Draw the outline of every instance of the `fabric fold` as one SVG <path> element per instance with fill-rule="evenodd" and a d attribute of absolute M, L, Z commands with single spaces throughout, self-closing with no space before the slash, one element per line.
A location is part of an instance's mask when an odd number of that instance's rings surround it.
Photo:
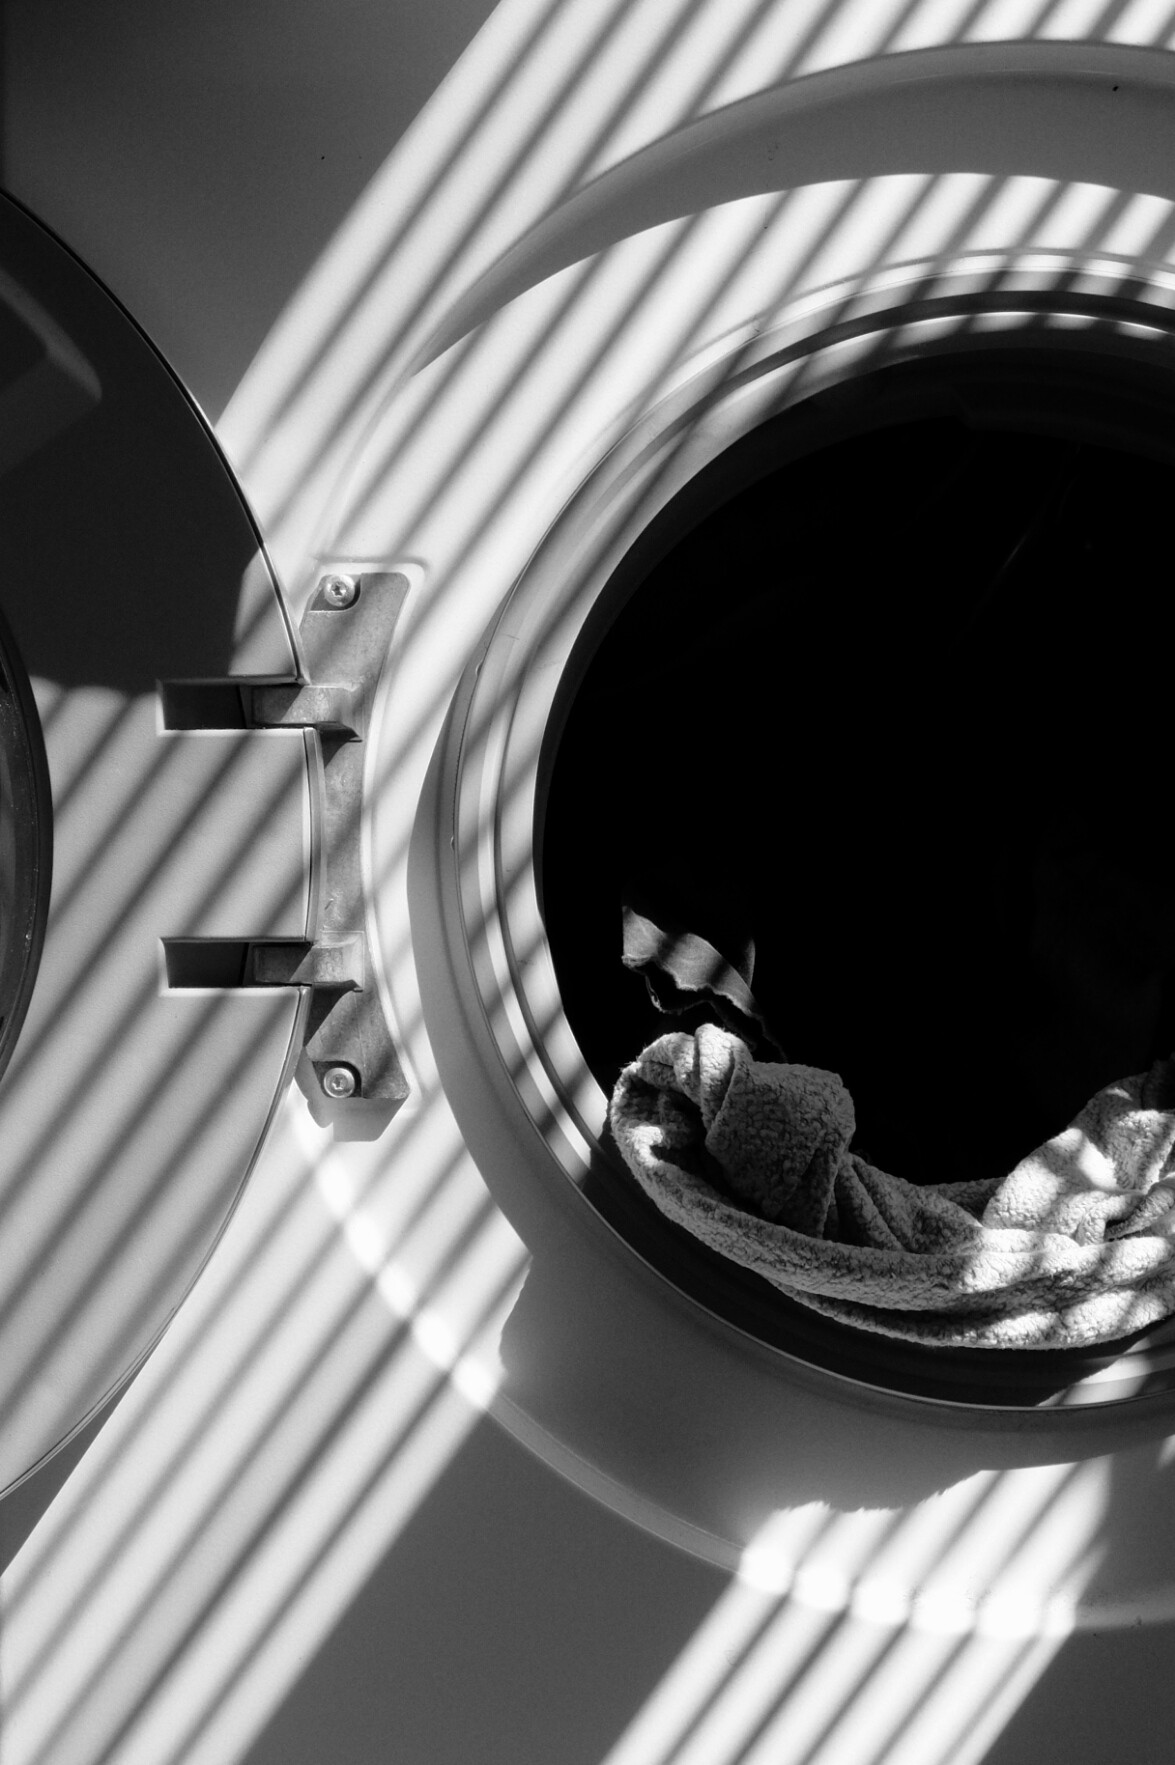
<path fill-rule="evenodd" d="M 850 1148 L 856 1128 L 852 1100 L 838 1074 L 793 1063 L 759 1060 L 732 1030 L 709 1024 L 659 1037 L 622 1073 L 611 1098 L 610 1123 L 617 1146 L 639 1185 L 669 1219 L 800 1302 L 841 1321 L 909 1341 L 959 1347 L 1070 1348 L 1115 1341 L 1175 1312 L 1175 1059 L 1156 1062 L 1150 1072 L 1105 1086 L 1063 1131 L 1035 1150 L 1002 1179 L 918 1186 L 878 1169 Z"/>

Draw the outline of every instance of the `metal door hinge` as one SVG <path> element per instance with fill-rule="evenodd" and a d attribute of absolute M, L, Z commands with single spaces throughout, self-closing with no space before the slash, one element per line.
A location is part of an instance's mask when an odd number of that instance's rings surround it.
<path fill-rule="evenodd" d="M 169 986 L 303 986 L 311 990 L 305 1043 L 295 1076 L 316 1113 L 337 1121 L 345 1115 L 377 1132 L 406 1097 L 408 1088 L 372 970 L 366 927 L 361 850 L 365 742 L 373 698 L 409 585 L 400 573 L 378 572 L 322 579 L 299 625 L 307 680 L 282 684 L 246 682 L 163 683 L 160 690 L 166 729 L 217 728 L 230 721 L 243 728 L 314 730 L 321 759 L 313 817 L 317 830 L 312 935 L 301 941 L 246 939 L 231 945 L 208 939 L 165 939 L 166 970 Z"/>
<path fill-rule="evenodd" d="M 250 721 L 257 727 L 306 727 L 318 730 L 323 758 L 322 845 L 318 927 L 313 943 L 303 949 L 254 945 L 252 963 L 254 984 L 308 984 L 313 994 L 299 1079 L 308 1095 L 334 1106 L 357 1100 L 399 1106 L 409 1091 L 370 967 L 360 849 L 366 736 L 373 697 L 409 586 L 401 573 L 383 572 L 323 578 L 300 622 L 300 637 L 309 679 L 296 685 L 251 687 Z"/>

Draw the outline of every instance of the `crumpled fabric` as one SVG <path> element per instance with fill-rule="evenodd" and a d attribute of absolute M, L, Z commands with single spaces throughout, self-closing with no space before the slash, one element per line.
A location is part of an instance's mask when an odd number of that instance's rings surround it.
<path fill-rule="evenodd" d="M 631 1173 L 661 1212 L 724 1256 L 763 1277 L 788 1296 L 839 1321 L 910 1341 L 943 1346 L 1041 1349 L 1084 1347 L 1121 1339 L 1175 1312 L 1175 1058 L 1103 1088 L 1065 1129 L 1036 1149 L 1003 1178 L 918 1186 L 878 1169 L 850 1148 L 856 1127 L 852 1099 L 837 1073 L 803 1065 L 755 1059 L 739 1035 L 707 1023 L 693 1033 L 673 1032 L 654 1041 L 619 1077 L 610 1104 L 611 1133 Z M 951 1148 L 942 1148 L 944 1174 L 950 1170 Z"/>

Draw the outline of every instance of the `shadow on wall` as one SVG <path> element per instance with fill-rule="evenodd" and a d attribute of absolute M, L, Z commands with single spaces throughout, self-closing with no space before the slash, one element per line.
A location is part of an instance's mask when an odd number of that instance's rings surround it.
<path fill-rule="evenodd" d="M 442 1765 L 446 1757 L 487 1759 L 487 1745 L 501 1744 L 501 1758 L 548 1763 L 552 1731 L 564 1730 L 568 1741 L 558 1747 L 559 1763 L 595 1765 L 626 1714 L 677 1647 L 721 1582 L 717 1572 L 678 1556 L 591 1504 L 531 1462 L 489 1423 L 482 1423 L 421 1508 L 422 1525 L 410 1527 L 354 1601 L 347 1616 L 299 1677 L 301 1656 L 284 1662 L 291 1688 L 281 1713 L 251 1751 L 254 1765 L 328 1756 L 356 1765 L 395 1756 L 411 1765 Z M 307 261 L 306 238 L 328 207 L 333 222 L 341 190 L 353 176 L 355 190 L 367 175 L 366 167 L 350 166 L 327 202 L 315 207 L 314 161 L 300 141 L 298 153 L 285 157 L 292 137 L 278 126 L 266 136 L 273 190 L 287 191 L 291 179 L 305 184 L 298 210 L 309 218 L 297 244 L 287 239 L 289 205 L 258 202 L 254 185 L 242 195 L 237 185 L 239 163 L 254 160 L 240 151 L 247 105 L 249 144 L 266 132 L 257 125 L 257 92 L 252 80 L 217 114 L 224 119 L 217 135 L 190 125 L 207 112 L 210 90 L 222 97 L 222 86 L 207 79 L 198 53 L 186 54 L 169 15 L 166 27 L 167 80 L 151 80 L 160 63 L 158 22 L 165 14 L 142 3 L 107 7 L 101 16 L 115 55 L 145 94 L 142 104 L 129 102 L 117 79 L 103 90 L 109 134 L 105 167 L 113 202 L 121 209 L 122 248 L 133 234 L 131 258 L 153 276 L 161 259 L 192 290 L 200 308 L 190 331 L 186 327 L 195 310 L 187 296 L 174 308 L 185 315 L 181 326 L 171 317 L 170 284 L 163 299 L 150 288 L 143 299 L 110 269 L 100 239 L 91 254 L 214 408 L 219 375 L 231 381 L 292 281 Z M 334 1321 L 327 1306 L 306 1339 L 282 1330 L 279 1311 L 271 1335 L 299 1346 L 277 1379 L 268 1380 L 264 1401 L 321 1403 L 316 1428 L 287 1453 L 272 1483 L 254 1470 L 252 1487 L 264 1493 L 255 1515 L 244 1514 L 237 1460 L 255 1445 L 249 1429 L 265 1427 L 265 1409 L 245 1427 L 231 1400 L 240 1396 L 251 1368 L 245 1363 L 226 1374 L 227 1357 L 216 1365 L 216 1378 L 209 1377 L 201 1445 L 218 1444 L 224 1461 L 206 1473 L 206 1489 L 166 1526 L 158 1521 L 158 1580 L 135 1590 L 129 1646 L 121 1649 L 122 1660 L 137 1654 L 142 1678 L 111 1689 L 115 1661 L 82 1662 L 93 1673 L 82 1689 L 93 1700 L 94 1716 L 79 1704 L 75 1727 L 101 1735 L 105 1713 L 124 1702 L 128 1723 L 159 1708 L 153 1701 L 180 1682 L 195 1686 L 193 1730 L 224 1705 L 226 1694 L 255 1664 L 260 1647 L 257 1636 L 304 1593 L 308 1576 L 297 1553 L 307 1548 L 305 1525 L 295 1543 L 285 1476 L 303 1492 L 328 1465 L 328 1445 L 335 1446 L 335 1415 L 352 1396 L 352 1386 L 330 1366 L 321 1391 L 311 1383 Z M 859 1438 L 845 1423 L 826 1426 L 815 1398 L 796 1399 L 786 1472 L 761 1496 L 763 1506 L 821 1500 L 848 1514 L 864 1504 L 900 1505 L 981 1467 L 1031 1462 L 1029 1447 L 1012 1434 L 997 1441 L 984 1434 L 961 1434 L 958 1453 L 940 1456 L 931 1470 L 912 1469 L 888 1422 L 879 1421 L 868 1465 L 858 1465 Z M 528 1341 L 548 1337 L 556 1350 L 579 1330 L 589 1328 L 598 1300 L 581 1276 L 578 1287 L 556 1262 L 537 1271 L 511 1321 L 504 1346 L 521 1391 L 526 1386 Z M 92 32 L 85 30 L 82 4 L 33 7 L 31 2 L 9 8 L 19 27 L 13 42 L 39 42 L 42 71 L 52 63 L 55 102 L 42 111 L 48 147 L 62 109 L 79 87 L 88 94 L 99 84 L 86 52 Z M 490 470 L 484 476 L 469 509 L 470 546 L 493 517 L 495 500 L 516 492 L 530 461 L 513 461 L 507 450 L 502 456 L 500 484 Z M 95 1624 L 88 1599 L 66 1607 L 64 1603 L 48 1629 L 47 1660 L 55 1666 L 77 1652 L 83 1626 L 105 1638 L 108 1627 Z M 262 1542 L 281 1552 L 283 1573 L 291 1559 L 290 1592 L 283 1578 L 268 1609 L 244 1577 L 250 1555 Z M 225 39 L 216 27 L 241 30 L 242 11 L 223 2 L 199 14 L 200 41 L 217 42 L 218 66 Z M 600 1388 L 593 1394 L 604 1407 L 636 1403 L 621 1365 L 595 1368 Z M 275 62 L 272 104 L 282 123 L 296 112 L 297 79 Z M 189 1573 L 193 1616 L 172 1648 L 167 1623 L 177 1604 L 176 1574 Z M 342 138 L 337 115 L 315 84 L 329 146 L 317 164 L 335 166 Z M 373 54 L 374 86 L 381 94 L 378 107 L 380 157 L 388 146 L 386 64 Z M 46 182 L 62 190 L 74 188 L 63 149 L 44 158 Z M 223 1533 L 209 1545 L 209 1532 L 227 1510 L 247 1536 L 238 1558 Z M 328 1480 L 314 1484 L 313 1520 L 334 1528 Z M 128 1559 L 145 1531 L 144 1511 L 129 1515 L 119 1540 Z M 258 1635 L 245 1626 L 234 1639 L 223 1614 L 234 1598 L 249 1610 Z M 146 143 L 151 161 L 151 181 L 138 188 L 124 176 Z M 688 1418 L 694 1397 L 684 1368 L 672 1398 L 680 1416 Z M 658 1446 L 663 1466 L 648 1462 L 650 1477 L 672 1459 L 681 1437 L 666 1427 Z M 372 9 L 380 30 L 401 28 L 405 8 Z M 74 1541 L 63 1527 L 55 1586 L 69 1585 L 61 1570 L 74 1553 Z M 531 397 L 543 371 L 541 361 L 531 376 L 521 375 L 511 393 L 520 398 Z M 71 82 L 60 59 L 65 42 L 87 69 Z M 179 147 L 165 112 L 177 94 L 177 83 L 184 144 Z M 442 498 L 452 469 L 467 464 L 460 450 L 438 475 L 435 496 Z M 282 9 L 282 33 L 268 33 L 279 57 L 290 37 L 289 12 Z M 89 236 L 51 212 L 51 216 L 84 250 L 91 250 Z M 170 1451 L 181 1432 L 160 1419 L 156 1432 Z M 113 1463 L 107 1481 L 126 1487 L 130 1463 Z M 255 6 L 247 13 L 250 26 L 276 16 L 271 6 Z M 268 1342 L 246 1340 L 241 1360 L 259 1359 Z M 420 104 L 421 92 L 396 91 L 408 115 Z M 441 391 L 459 403 L 466 393 L 455 368 L 453 382 Z M 336 373 L 325 346 L 335 340 L 333 328 L 323 338 L 323 374 Z M 528 173 L 532 145 L 536 157 L 544 150 L 536 141 L 520 151 L 519 165 Z M 474 377 L 484 366 L 472 350 L 461 362 Z M 482 150 L 475 129 L 462 138 L 472 157 Z M 269 269 L 255 279 L 241 273 L 268 256 Z M 36 81 L 24 84 L 21 105 L 37 102 Z M 90 212 L 98 231 L 111 211 L 99 204 Z M 780 1442 L 761 1435 L 755 1446 L 763 1457 Z M 34 202 L 37 192 L 21 182 L 14 162 L 14 186 Z M 705 284 L 699 295 L 698 330 L 706 323 Z M 546 1697 L 548 1685 L 566 1694 L 566 1721 L 556 1696 Z M 1079 1456 L 1080 1429 L 1096 1426 L 1079 1420 L 1074 1427 L 1074 1456 Z M 357 1453 L 347 1454 L 361 1481 L 368 1474 Z M 316 461 L 324 438 L 316 432 L 307 442 Z M 436 1174 L 438 1208 L 445 1202 L 443 1169 Z M 137 247 L 146 233 L 159 249 L 143 255 Z M 103 1587 L 118 1574 L 118 1563 L 103 1566 Z M 294 1280 L 298 1266 L 289 1257 L 283 1277 Z M 196 1660 L 195 1643 L 208 1644 L 208 1659 Z M 207 1585 L 191 1574 L 193 1565 L 207 1569 Z M 285 1305 L 285 1289 L 274 1277 L 271 1288 Z M 250 311 L 241 312 L 242 288 L 249 289 Z M 33 1573 L 29 1577 L 38 1594 L 47 1580 Z M 94 1531 L 101 1531 L 92 1505 L 86 1515 Z M 215 356 L 202 354 L 207 338 L 215 339 Z M 383 477 L 369 492 L 383 501 Z M 672 268 L 672 247 L 666 247 L 664 274 Z M 542 449 L 543 437 L 530 436 L 526 445 Z M 437 1554 L 436 1537 L 446 1538 L 442 1561 Z M 589 376 L 595 366 L 589 358 L 578 365 Z M 449 610 L 441 602 L 433 616 L 444 620 Z M 648 386 L 653 387 L 660 368 L 654 361 Z M 168 1464 L 173 1482 L 185 1467 Z M 1150 1491 L 1147 1476 L 1140 1471 L 1140 1491 Z M 354 1387 L 367 1391 L 358 1374 L 350 1374 Z M 1097 1443 L 1090 1438 L 1081 1450 L 1094 1454 Z M 176 1759 L 187 1741 L 174 1738 Z M 689 338 L 668 340 L 684 350 Z M 344 382 L 338 396 L 344 404 L 349 390 Z M 412 13 L 425 29 L 425 11 Z M 289 495 L 296 498 L 299 486 L 291 480 Z M 104 1743 L 91 1741 L 92 1758 Z M 268 64 L 267 52 L 250 63 Z M 206 273 L 210 261 L 220 282 Z M 437 55 L 453 55 L 452 43 Z"/>
<path fill-rule="evenodd" d="M 1111 1760 L 1122 1753 L 1122 1712 L 1136 1706 L 1145 1710 L 1148 1738 L 1137 1751 L 1137 1738 L 1130 1743 L 1134 1765 L 1166 1765 L 1175 1717 L 1175 1685 L 1169 1670 L 1175 1634 L 1170 1612 L 1152 1615 L 1140 1602 L 1137 1612 L 1124 1616 L 1120 1609 L 1099 1620 L 1097 1609 L 1105 1577 L 1095 1572 L 1084 1597 L 1093 1614 L 1088 1625 L 1069 1636 L 1030 1695 L 1017 1707 L 984 1760 L 984 1765 L 1021 1765 L 1031 1759 Z M 1175 1497 L 1175 1465 L 1162 1449 L 1153 1459 L 1139 1454 L 1117 1464 L 1110 1485 L 1107 1518 L 1100 1543 L 1102 1563 L 1112 1566 L 1117 1589 L 1133 1573 L 1146 1583 L 1145 1564 L 1154 1551 L 1153 1515 L 1170 1514 Z"/>
<path fill-rule="evenodd" d="M 6 189 L 28 205 L 91 265 L 148 330 L 212 419 L 218 415 L 289 298 L 388 153 L 493 9 L 493 0 L 398 0 L 396 5 L 347 6 L 345 24 L 313 0 L 215 0 L 199 6 L 158 6 L 147 0 L 7 0 L 3 10 L 3 173 Z"/>
<path fill-rule="evenodd" d="M 750 1746 L 756 1762 L 775 1729 L 787 1765 L 819 1758 L 937 1759 L 934 1707 L 945 1694 L 965 1707 L 996 1661 L 1014 1679 L 1013 1662 L 1042 1652 L 1048 1664 L 1022 1699 L 1012 1697 L 1009 1728 L 983 1756 L 987 1765 L 1020 1765 L 1027 1758 L 1109 1758 L 1120 1697 L 1145 1698 L 1156 1738 L 1167 1734 L 1175 1703 L 1165 1670 L 1170 1626 L 1144 1631 L 1107 1611 L 1108 1635 L 1095 1624 L 1057 1643 L 995 1636 L 987 1656 L 978 1638 L 870 1622 L 750 1585 L 658 1542 L 557 1478 L 487 1418 L 474 1430 L 246 1755 L 244 1765 L 315 1765 L 327 1755 L 345 1765 L 451 1765 L 547 1765 L 556 1747 L 560 1765 L 667 1765 L 698 1755 L 728 1765 Z M 1113 1560 L 1116 1586 L 1126 1560 L 1143 1563 L 1150 1545 L 1141 1516 L 1155 1513 L 1154 1482 L 1173 1473 L 1139 1452 L 1115 1483 L 1104 1527 L 1082 1546 L 1083 1561 Z M 810 1461 L 811 1485 L 851 1504 L 848 1482 L 830 1490 L 830 1467 L 860 1452 L 857 1434 L 825 1439 L 821 1465 Z M 886 1477 L 884 1434 L 870 1433 L 878 1475 L 860 1480 L 856 1494 L 897 1501 L 916 1492 Z M 812 1707 L 802 1688 L 830 1674 L 844 1678 L 843 1692 Z M 856 1515 L 882 1541 L 900 1531 L 899 1517 L 875 1512 Z M 835 1753 L 840 1723 L 866 1722 L 869 1744 L 843 1735 L 844 1753 Z M 712 1753 L 696 1754 L 699 1722 L 715 1727 Z M 1161 1765 L 1166 1743 L 1158 1739 L 1139 1765 Z M 1021 1548 L 1031 1554 L 1036 1537 L 1027 1512 Z M 997 1510 L 988 1550 L 1004 1549 Z M 1100 1586 L 1096 1571 L 1084 1597 L 1095 1609 Z M 1056 1528 L 1047 1504 L 1035 1528 Z M 990 1690 L 998 1703 L 1007 1688 L 998 1678 Z M 796 1417 L 798 1437 L 806 1433 L 802 1403 Z M 851 1508 L 831 1528 L 855 1523 Z"/>
<path fill-rule="evenodd" d="M 553 1765 L 599 1765 L 651 1685 L 658 1681 L 727 1584 L 723 1572 L 663 1545 L 571 1487 L 486 1418 L 479 1424 L 434 1486 L 421 1510 L 370 1579 L 244 1760 L 242 1765 L 388 1765 Z"/>

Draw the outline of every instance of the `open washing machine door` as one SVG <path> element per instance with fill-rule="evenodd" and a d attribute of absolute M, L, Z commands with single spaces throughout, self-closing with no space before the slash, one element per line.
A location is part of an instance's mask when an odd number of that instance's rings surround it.
<path fill-rule="evenodd" d="M 337 751 L 354 738 L 360 696 L 346 667 L 342 687 L 307 688 L 306 659 L 244 500 L 206 424 L 164 362 L 117 303 L 54 237 L 7 198 L 0 205 L 0 422 L 3 627 L 0 631 L 0 818 L 4 837 L 0 897 L 0 1214 L 0 1489 L 10 1488 L 65 1442 L 126 1382 L 163 1332 L 224 1229 L 297 1058 L 316 1052 L 330 1092 L 363 1089 L 359 1069 L 340 1062 L 329 1009 L 361 979 L 361 934 L 345 875 L 323 868 L 323 833 L 342 813 Z M 341 661 L 329 595 L 318 618 L 319 662 Z"/>

